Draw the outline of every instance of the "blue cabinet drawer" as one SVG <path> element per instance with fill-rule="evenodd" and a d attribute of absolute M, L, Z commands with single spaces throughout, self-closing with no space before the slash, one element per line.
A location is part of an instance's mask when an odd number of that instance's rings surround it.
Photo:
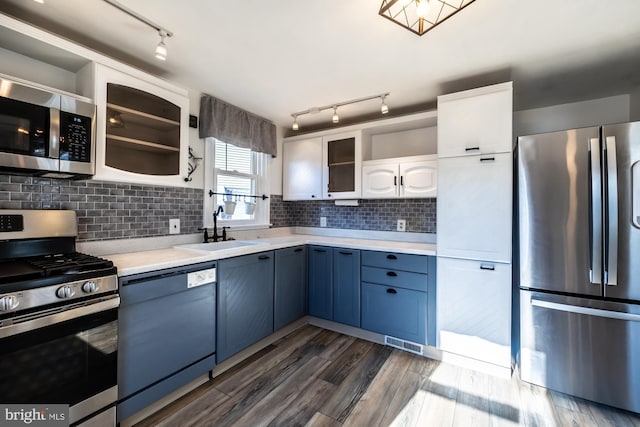
<path fill-rule="evenodd" d="M 416 273 L 391 269 L 378 268 L 363 266 L 361 270 L 361 277 L 363 282 L 367 282 L 386 285 L 419 291 L 423 292 L 427 292 L 427 282 L 428 276 L 425 274 Z"/>
<path fill-rule="evenodd" d="M 427 294 L 423 292 L 362 282 L 361 286 L 362 304 L 362 312 L 361 327 L 368 330 L 426 345 L 426 329 Z"/>
<path fill-rule="evenodd" d="M 426 274 L 428 273 L 427 261 L 427 255 L 421 255 L 403 254 L 375 251 L 362 251 L 362 265 L 383 268 L 414 272 Z"/>

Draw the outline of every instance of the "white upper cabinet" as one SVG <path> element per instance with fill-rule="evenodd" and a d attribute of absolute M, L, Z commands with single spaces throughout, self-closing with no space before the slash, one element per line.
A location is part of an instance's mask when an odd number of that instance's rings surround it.
<path fill-rule="evenodd" d="M 436 110 L 396 117 L 302 135 L 285 138 L 283 145 L 283 200 L 291 200 L 378 199 L 403 197 L 410 198 L 436 197 Z"/>
<path fill-rule="evenodd" d="M 389 159 L 363 162 L 362 175 L 362 198 L 424 198 L 437 197 L 437 162 L 435 155 L 431 156 L 420 156 L 398 159 Z"/>
<path fill-rule="evenodd" d="M 400 196 L 406 198 L 429 198 L 437 196 L 437 161 L 435 158 L 433 160 L 415 161 L 403 163 L 400 163 Z"/>
<path fill-rule="evenodd" d="M 356 199 L 361 197 L 362 140 L 360 131 L 350 132 L 326 136 L 322 138 L 323 148 L 323 198 L 328 199 Z"/>
<path fill-rule="evenodd" d="M 188 139 L 188 120 L 189 102 L 186 92 L 181 93 L 168 84 L 164 87 L 98 64 L 89 64 L 81 73 L 87 79 L 94 82 L 94 91 L 93 95 L 97 108 L 96 145 L 96 170 L 95 179 L 112 181 L 171 186 L 186 186 L 183 178 L 187 175 Z"/>
<path fill-rule="evenodd" d="M 283 200 L 314 200 L 322 198 L 322 170 L 323 146 L 321 138 L 310 138 L 310 139 L 288 142 L 283 144 Z"/>
<path fill-rule="evenodd" d="M 439 158 L 508 152 L 512 152 L 512 127 L 513 95 L 512 82 L 499 84 L 465 91 L 438 97 L 437 153 Z"/>
<path fill-rule="evenodd" d="M 381 163 L 374 161 L 372 162 L 364 162 L 362 170 L 362 197 L 374 199 L 379 198 L 394 198 L 398 197 L 398 176 L 399 174 L 398 163 L 394 162 L 386 163 L 388 162 Z"/>
<path fill-rule="evenodd" d="M 512 197 L 512 153 L 502 153 L 489 155 L 460 157 L 438 160 L 437 244 L 439 257 L 449 257 L 511 263 Z"/>

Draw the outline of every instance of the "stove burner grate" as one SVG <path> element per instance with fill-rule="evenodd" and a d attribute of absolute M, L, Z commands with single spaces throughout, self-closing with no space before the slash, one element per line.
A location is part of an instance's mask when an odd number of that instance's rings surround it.
<path fill-rule="evenodd" d="M 43 271 L 45 276 L 49 276 L 63 274 L 72 274 L 89 271 L 97 269 L 108 268 L 113 266 L 112 262 L 104 259 L 80 253 L 74 252 L 75 253 L 49 255 L 27 259 L 29 264 Z"/>

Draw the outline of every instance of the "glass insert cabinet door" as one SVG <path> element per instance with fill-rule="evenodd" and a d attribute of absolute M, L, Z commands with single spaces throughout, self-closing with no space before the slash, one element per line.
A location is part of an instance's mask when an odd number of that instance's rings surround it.
<path fill-rule="evenodd" d="M 361 142 L 358 134 L 347 135 L 343 134 L 330 137 L 326 137 L 323 139 L 326 156 L 325 170 L 326 176 L 326 198 L 344 198 L 349 197 L 356 198 L 360 197 L 360 175 L 359 173 L 361 165 Z"/>
<path fill-rule="evenodd" d="M 160 176 L 180 174 L 180 123 L 181 111 L 179 106 L 155 95 L 123 85 L 107 83 L 106 126 L 106 143 L 105 164 L 110 167 L 134 173 Z"/>

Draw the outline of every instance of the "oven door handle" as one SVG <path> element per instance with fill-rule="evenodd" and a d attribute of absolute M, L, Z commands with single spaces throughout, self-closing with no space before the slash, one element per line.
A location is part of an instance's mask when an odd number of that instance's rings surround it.
<path fill-rule="evenodd" d="M 120 303 L 120 297 L 116 295 L 100 302 L 92 303 L 74 308 L 45 315 L 27 320 L 20 320 L 19 316 L 13 319 L 19 322 L 0 327 L 0 338 L 3 338 L 38 329 L 66 321 L 112 309 L 119 307 Z"/>

